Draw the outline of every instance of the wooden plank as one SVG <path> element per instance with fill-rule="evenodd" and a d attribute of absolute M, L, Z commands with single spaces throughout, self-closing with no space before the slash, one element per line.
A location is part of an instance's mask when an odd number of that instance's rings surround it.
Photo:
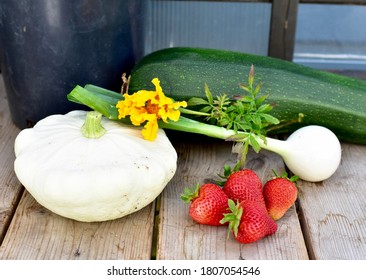
<path fill-rule="evenodd" d="M 15 138 L 19 131 L 12 123 L 8 106 L 8 102 L 6 97 L 4 84 L 2 76 L 0 74 L 0 245 L 4 237 L 6 230 L 9 224 L 23 189 L 19 182 L 16 178 L 14 173 L 13 166 L 15 156 L 14 155 L 13 146 Z"/>
<path fill-rule="evenodd" d="M 83 223 L 64 218 L 49 211 L 38 204 L 28 192 L 25 193 L 21 200 L 18 208 L 0 249 L 0 259 L 31 259 L 91 259 L 95 260 L 104 259 L 151 259 L 152 238 L 155 203 L 149 205 L 137 212 L 123 218 L 112 221 L 95 223 Z"/>
<path fill-rule="evenodd" d="M 286 60 L 292 61 L 294 49 L 295 42 L 295 38 L 297 15 L 298 6 L 299 0 L 272 0 L 272 7 L 271 22 L 269 44 L 269 56 L 270 56 Z"/>
<path fill-rule="evenodd" d="M 252 244 L 242 245 L 232 238 L 227 239 L 227 228 L 200 225 L 191 220 L 188 214 L 188 206 L 179 198 L 185 187 L 193 186 L 197 183 L 203 183 L 209 180 L 218 179 L 217 174 L 221 173 L 224 164 L 235 165 L 235 155 L 231 153 L 231 143 L 220 143 L 180 143 L 176 145 L 179 157 L 177 174 L 163 192 L 160 214 L 159 232 L 157 250 L 157 259 L 281 259 L 307 259 L 308 257 L 298 218 L 294 206 L 278 223 L 279 229 L 277 233 Z M 252 153 L 248 156 L 247 167 L 254 169 L 263 182 L 272 176 L 272 168 L 281 172 L 284 168 L 283 162 L 278 156 L 262 150 L 259 154 Z"/>
<path fill-rule="evenodd" d="M 310 258 L 317 259 L 366 259 L 366 190 L 365 186 L 366 178 L 365 172 L 366 160 L 366 146 L 350 144 L 342 144 L 342 162 L 338 170 L 332 177 L 325 181 L 318 183 L 308 183 L 302 182 L 299 196 L 300 208 L 303 224 L 303 228 L 309 248 Z"/>

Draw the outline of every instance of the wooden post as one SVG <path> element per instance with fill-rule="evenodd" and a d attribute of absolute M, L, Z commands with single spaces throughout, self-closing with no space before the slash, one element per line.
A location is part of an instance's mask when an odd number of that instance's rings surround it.
<path fill-rule="evenodd" d="M 293 56 L 295 40 L 296 25 L 297 15 L 299 0 L 272 0 L 272 9 L 271 22 L 269 44 L 269 56 L 292 61 Z"/>

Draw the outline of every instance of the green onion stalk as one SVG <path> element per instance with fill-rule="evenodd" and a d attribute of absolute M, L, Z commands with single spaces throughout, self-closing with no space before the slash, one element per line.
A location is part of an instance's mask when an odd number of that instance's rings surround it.
<path fill-rule="evenodd" d="M 178 121 L 172 121 L 166 122 L 159 120 L 158 124 L 160 128 L 204 135 L 210 137 L 223 140 L 239 142 L 243 143 L 241 151 L 241 157 L 239 162 L 239 166 L 244 167 L 247 153 L 250 145 L 252 146 L 257 153 L 262 148 L 270 150 L 278 150 L 283 142 L 275 139 L 270 139 L 271 145 L 267 146 L 267 139 L 262 135 L 257 135 L 253 133 L 241 131 L 237 131 L 223 127 L 198 121 L 181 115 Z M 118 117 L 118 110 L 116 107 L 117 102 L 123 98 L 121 94 L 104 88 L 89 84 L 88 83 L 85 87 L 77 86 L 68 94 L 68 100 L 77 103 L 85 105 L 94 110 L 100 113 L 107 118 L 114 121 L 120 121 L 127 124 L 131 124 L 128 118 L 120 119 Z M 181 108 L 181 113 L 191 115 L 206 115 L 208 114 L 183 108 Z"/>
<path fill-rule="evenodd" d="M 257 153 L 262 148 L 276 153 L 281 156 L 289 170 L 294 174 L 305 180 L 315 182 L 324 180 L 330 177 L 337 169 L 341 158 L 341 147 L 338 138 L 330 130 L 320 126 L 306 126 L 296 131 L 285 141 L 274 139 L 267 137 L 261 133 L 251 130 L 232 129 L 212 124 L 206 123 L 181 115 L 178 121 L 171 121 L 167 122 L 159 121 L 158 125 L 161 128 L 205 135 L 211 137 L 241 143 L 240 160 L 236 166 L 244 169 L 247 152 L 250 145 Z M 124 123 L 130 124 L 130 120 L 126 118 L 119 119 L 116 104 L 123 98 L 121 94 L 99 87 L 92 85 L 86 85 L 85 87 L 77 86 L 68 94 L 68 100 L 85 105 L 98 112 L 107 118 L 114 121 L 120 121 Z M 275 122 L 271 116 L 264 113 L 268 112 L 268 107 L 264 105 L 254 109 L 258 114 L 273 124 Z M 191 114 L 195 112 L 187 109 L 181 109 L 181 114 Z M 251 100 L 253 100 L 258 90 L 252 90 L 251 83 L 248 92 L 254 93 Z M 206 115 L 208 112 L 198 112 L 199 115 Z M 226 104 L 225 98 L 223 98 L 221 104 Z"/>
<path fill-rule="evenodd" d="M 115 121 L 120 121 L 126 123 L 130 123 L 128 119 L 118 119 L 118 110 L 116 107 L 117 102 L 122 99 L 122 95 L 116 92 L 112 91 L 93 85 L 88 84 L 85 87 L 77 86 L 68 94 L 68 100 L 80 104 L 85 105 L 94 110 L 99 112 L 108 119 Z M 233 130 L 205 123 L 182 116 L 180 116 L 179 120 L 175 122 L 173 121 L 167 122 L 159 121 L 159 128 L 174 130 L 185 132 L 205 135 L 214 138 L 228 140 L 233 136 L 238 134 Z M 182 113 L 186 112 L 192 114 L 193 111 L 187 110 L 183 108 Z M 240 134 L 247 135 L 242 133 Z"/>

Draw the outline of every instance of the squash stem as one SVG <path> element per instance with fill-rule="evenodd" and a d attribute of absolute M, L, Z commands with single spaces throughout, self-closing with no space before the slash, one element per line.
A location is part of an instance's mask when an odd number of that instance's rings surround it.
<path fill-rule="evenodd" d="M 106 133 L 106 129 L 101 125 L 101 122 L 102 114 L 96 111 L 91 111 L 87 113 L 85 121 L 81 129 L 83 136 L 87 138 L 92 138 L 96 139 L 101 137 Z"/>

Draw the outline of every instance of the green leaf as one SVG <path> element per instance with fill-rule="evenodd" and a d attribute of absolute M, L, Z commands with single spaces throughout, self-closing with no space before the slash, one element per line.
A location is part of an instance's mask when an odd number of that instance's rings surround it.
<path fill-rule="evenodd" d="M 230 125 L 230 121 L 226 119 L 220 119 L 219 122 L 220 125 L 224 127 L 228 126 Z M 231 129 L 228 127 L 227 127 L 227 129 Z"/>
<path fill-rule="evenodd" d="M 229 209 L 234 213 L 236 212 L 236 206 L 235 202 L 231 199 L 229 199 L 228 202 Z"/>
<path fill-rule="evenodd" d="M 269 112 L 272 108 L 270 104 L 264 104 L 260 106 L 257 110 L 257 112 L 262 113 Z"/>
<path fill-rule="evenodd" d="M 233 200 L 229 199 L 228 202 L 230 213 L 228 213 L 224 214 L 224 218 L 219 222 L 223 224 L 229 222 L 228 231 L 228 236 L 232 231 L 235 237 L 238 233 L 238 230 L 243 212 L 243 208 L 241 207 L 239 201 L 236 205 Z"/>
<path fill-rule="evenodd" d="M 198 182 L 195 187 L 187 188 L 185 188 L 183 193 L 181 195 L 181 199 L 186 203 L 190 203 L 194 198 L 198 197 L 199 189 L 200 189 L 200 185 Z"/>
<path fill-rule="evenodd" d="M 227 141 L 243 142 L 245 141 L 246 138 L 247 140 L 248 134 L 243 134 L 239 133 L 234 135 L 233 135 L 228 138 L 227 137 Z"/>
<path fill-rule="evenodd" d="M 245 123 L 242 123 L 242 121 L 239 125 L 239 130 L 246 131 L 252 130 L 250 129 L 252 128 L 249 124 Z"/>
<path fill-rule="evenodd" d="M 261 148 L 258 142 L 255 137 L 251 134 L 250 133 L 249 140 L 250 144 L 256 153 L 258 153 L 261 149 Z"/>
<path fill-rule="evenodd" d="M 289 179 L 291 182 L 297 183 L 296 182 L 300 177 L 296 175 L 291 176 Z"/>
<path fill-rule="evenodd" d="M 250 91 L 249 87 L 243 84 L 240 84 L 239 87 L 244 90 L 248 92 L 250 92 Z"/>
<path fill-rule="evenodd" d="M 276 118 L 269 114 L 260 114 L 261 118 L 263 118 L 267 123 L 271 124 L 275 124 L 275 125 L 280 123 L 280 121 Z"/>
<path fill-rule="evenodd" d="M 233 123 L 229 121 L 228 120 L 228 125 L 227 123 L 226 127 L 228 130 L 232 128 L 233 127 Z"/>
<path fill-rule="evenodd" d="M 261 82 L 259 83 L 258 84 L 255 89 L 254 92 L 254 94 L 252 94 L 256 97 L 258 94 L 261 88 L 262 84 Z"/>
<path fill-rule="evenodd" d="M 247 156 L 249 148 L 249 138 L 248 136 L 244 142 L 244 144 L 241 149 L 240 161 L 240 165 L 243 169 L 245 167 L 246 161 Z"/>
<path fill-rule="evenodd" d="M 209 113 L 212 109 L 212 107 L 210 106 L 206 106 L 202 108 L 201 107 L 200 112 L 202 112 Z"/>
<path fill-rule="evenodd" d="M 225 165 L 224 168 L 224 176 L 227 177 L 230 175 L 231 175 L 232 171 L 230 166 L 229 165 Z"/>
<path fill-rule="evenodd" d="M 267 140 L 265 136 L 266 135 L 261 135 L 263 134 L 259 135 L 259 138 L 266 144 L 267 144 Z"/>
<path fill-rule="evenodd" d="M 269 95 L 267 94 L 268 95 L 264 95 L 262 96 L 257 98 L 255 102 L 256 104 L 256 106 L 258 106 L 262 103 L 267 99 Z"/>
<path fill-rule="evenodd" d="M 262 121 L 260 116 L 256 114 L 254 115 L 252 115 L 252 122 L 256 125 L 260 127 L 262 125 Z"/>
<path fill-rule="evenodd" d="M 205 92 L 207 99 L 209 103 L 209 104 L 213 104 L 213 96 L 207 84 L 205 82 Z"/>
<path fill-rule="evenodd" d="M 206 100 L 202 98 L 194 97 L 193 97 L 191 98 L 187 101 L 188 106 L 189 106 L 206 105 L 210 103 Z"/>
<path fill-rule="evenodd" d="M 249 96 L 243 96 L 241 100 L 242 102 L 251 103 L 253 100 L 253 98 Z"/>
<path fill-rule="evenodd" d="M 251 65 L 249 73 L 248 80 L 249 88 L 252 88 L 254 81 L 254 65 Z"/>

